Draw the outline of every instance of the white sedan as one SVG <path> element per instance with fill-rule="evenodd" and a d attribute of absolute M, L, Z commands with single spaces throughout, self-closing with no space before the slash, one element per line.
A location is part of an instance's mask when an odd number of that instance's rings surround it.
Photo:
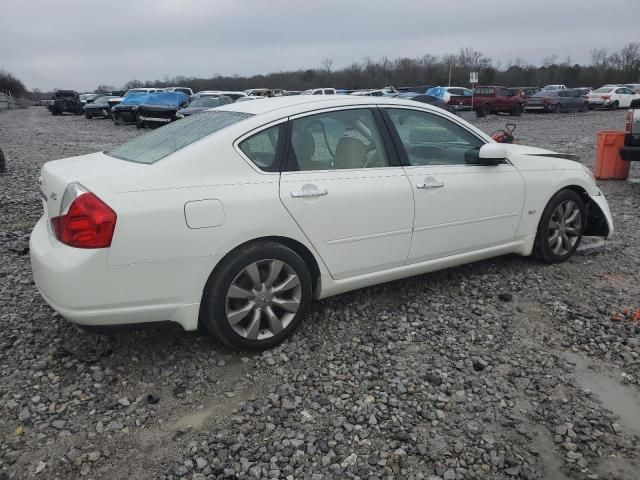
<path fill-rule="evenodd" d="M 606 85 L 593 91 L 591 91 L 587 96 L 587 101 L 590 108 L 607 108 L 615 110 L 619 108 L 628 108 L 632 100 L 640 98 L 640 94 L 635 93 L 635 91 L 630 88 L 625 86 Z"/>
<path fill-rule="evenodd" d="M 65 318 L 86 328 L 172 321 L 191 331 L 201 326 L 224 343 L 238 349 L 269 349 L 291 335 L 307 314 L 311 301 L 363 287 L 509 253 L 535 257 L 550 264 L 565 261 L 575 253 L 583 235 L 609 236 L 614 231 L 610 211 L 589 170 L 565 155 L 533 147 L 498 144 L 480 130 L 444 110 L 409 100 L 345 96 L 296 96 L 226 105 L 167 125 L 111 150 L 45 163 L 39 181 L 45 213 L 32 231 L 30 253 L 36 283 L 44 299 Z"/>

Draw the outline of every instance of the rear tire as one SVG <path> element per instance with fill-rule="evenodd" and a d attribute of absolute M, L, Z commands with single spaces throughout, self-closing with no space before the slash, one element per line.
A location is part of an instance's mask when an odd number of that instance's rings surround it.
<path fill-rule="evenodd" d="M 619 103 L 617 100 L 612 103 L 611 108 L 613 110 L 618 110 L 619 108 Z"/>
<path fill-rule="evenodd" d="M 585 102 L 582 107 L 581 110 L 581 112 L 588 112 L 590 109 L 588 102 Z"/>
<path fill-rule="evenodd" d="M 574 255 L 581 241 L 587 220 L 585 205 L 580 195 L 571 190 L 561 190 L 552 197 L 545 208 L 541 217 L 534 245 L 533 256 L 542 262 L 551 264 L 564 262 Z"/>
<path fill-rule="evenodd" d="M 239 350 L 262 350 L 274 347 L 292 335 L 306 316 L 312 299 L 312 280 L 308 267 L 296 252 L 276 242 L 262 242 L 247 245 L 232 253 L 217 266 L 205 286 L 201 308 L 200 321 L 209 333 L 228 346 Z"/>

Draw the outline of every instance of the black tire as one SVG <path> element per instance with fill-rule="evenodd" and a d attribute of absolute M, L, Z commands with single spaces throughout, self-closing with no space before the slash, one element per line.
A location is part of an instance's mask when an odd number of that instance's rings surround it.
<path fill-rule="evenodd" d="M 136 124 L 136 126 L 138 129 L 142 129 L 146 127 L 145 123 L 140 121 L 139 120 Z"/>
<path fill-rule="evenodd" d="M 541 217 L 536 236 L 533 251 L 533 256 L 542 262 L 552 264 L 561 263 L 569 259 L 575 252 L 579 246 L 582 238 L 587 220 L 586 208 L 580 195 L 574 191 L 565 189 L 558 192 L 552 197 L 545 208 Z M 564 253 L 560 254 L 554 252 L 550 244 L 551 240 L 549 233 L 551 226 L 552 219 L 558 207 L 568 201 L 572 201 L 576 205 L 580 212 L 580 225 L 576 240 L 572 247 Z"/>
<path fill-rule="evenodd" d="M 85 114 L 85 118 L 87 119 L 91 119 L 92 117 L 90 114 L 86 113 Z"/>
<path fill-rule="evenodd" d="M 210 334 L 231 348 L 242 350 L 264 350 L 274 347 L 292 335 L 306 316 L 312 299 L 312 281 L 309 269 L 303 260 L 296 252 L 281 244 L 274 242 L 260 242 L 246 245 L 233 252 L 220 262 L 210 277 L 204 290 L 201 307 L 200 322 Z M 299 279 L 300 291 L 299 306 L 294 316 L 281 332 L 270 337 L 259 340 L 252 340 L 245 337 L 236 332 L 227 319 L 227 294 L 232 284 L 245 269 L 253 263 L 271 260 L 278 260 L 283 262 L 293 270 Z"/>
<path fill-rule="evenodd" d="M 114 125 L 118 126 L 122 123 L 121 122 L 119 115 L 114 113 L 113 115 L 113 119 Z"/>
<path fill-rule="evenodd" d="M 583 112 L 588 112 L 590 109 L 588 102 L 585 102 L 582 107 L 580 111 Z"/>
<path fill-rule="evenodd" d="M 510 113 L 511 116 L 517 116 L 517 117 L 521 116 L 522 112 L 522 105 L 520 104 L 516 104 Z"/>
<path fill-rule="evenodd" d="M 619 108 L 619 103 L 617 100 L 615 101 L 611 104 L 611 109 L 614 110 L 618 110 Z"/>
<path fill-rule="evenodd" d="M 560 103 L 555 103 L 557 104 L 552 105 L 551 109 L 551 113 L 559 113 L 562 111 L 562 107 Z"/>

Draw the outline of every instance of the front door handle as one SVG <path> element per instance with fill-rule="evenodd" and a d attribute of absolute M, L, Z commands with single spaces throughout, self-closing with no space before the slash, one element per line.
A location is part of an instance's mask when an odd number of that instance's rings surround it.
<path fill-rule="evenodd" d="M 308 190 L 292 191 L 290 195 L 294 198 L 312 197 L 323 196 L 328 194 L 328 189 L 310 189 Z"/>
<path fill-rule="evenodd" d="M 419 183 L 415 186 L 419 189 L 428 189 L 441 188 L 445 186 L 444 182 L 438 181 L 431 181 L 433 182 L 425 183 Z"/>

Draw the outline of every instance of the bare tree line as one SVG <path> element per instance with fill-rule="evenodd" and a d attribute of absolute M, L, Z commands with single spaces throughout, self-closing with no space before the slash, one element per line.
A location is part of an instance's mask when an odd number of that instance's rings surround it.
<path fill-rule="evenodd" d="M 210 78 L 189 77 L 182 75 L 149 81 L 131 80 L 121 87 L 122 90 L 139 87 L 162 87 L 172 85 L 188 86 L 195 91 L 206 90 L 243 90 L 251 88 L 267 87 L 297 90 L 325 86 L 349 89 L 378 88 L 383 86 L 450 85 L 469 86 L 469 72 L 478 71 L 480 84 L 496 84 L 508 86 L 540 86 L 548 84 L 565 84 L 569 86 L 588 86 L 595 87 L 607 83 L 640 83 L 640 42 L 626 44 L 620 51 L 610 53 L 601 47 L 591 50 L 591 63 L 584 65 L 573 63 L 569 57 L 560 62 L 558 55 L 551 55 L 543 59 L 540 65 L 532 65 L 520 57 L 505 65 L 497 64 L 480 52 L 470 47 L 462 48 L 458 54 L 449 54 L 438 56 L 426 54 L 418 58 L 404 58 L 391 59 L 384 57 L 376 60 L 368 58 L 339 69 L 333 69 L 333 59 L 325 58 L 319 68 L 277 72 L 248 76 L 231 76 L 215 75 Z M 0 70 L 0 91 L 11 91 L 14 96 L 20 97 L 28 94 L 33 98 L 48 98 L 51 93 L 35 89 L 29 93 L 21 81 L 5 70 Z M 104 84 L 97 87 L 95 91 L 113 91 L 119 88 Z"/>
<path fill-rule="evenodd" d="M 497 64 L 480 52 L 470 47 L 464 48 L 457 54 L 438 56 L 427 54 L 418 58 L 399 58 L 392 60 L 386 57 L 376 60 L 369 58 L 340 69 L 333 69 L 333 61 L 327 58 L 322 61 L 321 68 L 269 73 L 264 75 L 244 76 L 229 76 L 217 75 L 210 78 L 187 77 L 182 75 L 149 81 L 130 80 L 122 89 L 141 87 L 156 87 L 179 85 L 191 87 L 194 91 L 205 90 L 241 90 L 260 87 L 273 87 L 295 90 L 326 86 L 349 89 L 378 88 L 389 85 L 397 86 L 424 85 L 469 85 L 469 72 L 478 71 L 480 84 L 496 84 L 508 86 L 540 86 L 548 84 L 565 84 L 569 86 L 597 86 L 607 83 L 617 83 L 640 82 L 640 43 L 630 43 L 619 51 L 610 54 L 603 48 L 592 49 L 591 63 L 586 65 L 572 63 L 570 57 L 561 62 L 556 54 L 546 57 L 538 67 L 520 58 L 504 66 Z"/>

